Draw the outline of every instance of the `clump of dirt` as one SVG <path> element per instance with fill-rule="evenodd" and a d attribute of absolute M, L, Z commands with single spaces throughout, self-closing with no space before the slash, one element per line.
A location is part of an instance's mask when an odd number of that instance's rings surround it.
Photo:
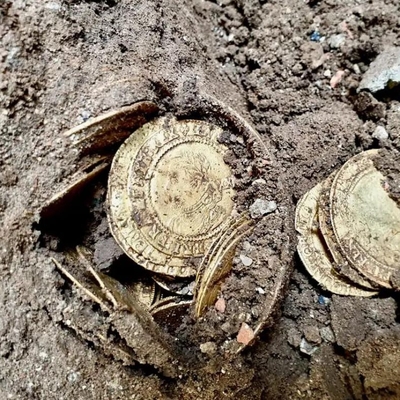
<path fill-rule="evenodd" d="M 384 175 L 386 179 L 384 183 L 388 185 L 385 189 L 387 190 L 391 198 L 395 201 L 400 205 L 400 152 L 396 149 L 383 149 L 374 159 L 374 163 L 377 169 L 381 171 Z"/>

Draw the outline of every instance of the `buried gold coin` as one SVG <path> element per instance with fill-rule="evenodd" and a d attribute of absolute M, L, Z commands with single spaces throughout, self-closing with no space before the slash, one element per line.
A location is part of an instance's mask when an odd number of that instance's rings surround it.
<path fill-rule="evenodd" d="M 385 177 L 376 170 L 373 164 L 372 157 L 377 154 L 377 150 L 372 150 L 357 155 L 344 164 L 336 176 L 332 186 L 330 200 L 331 219 L 336 239 L 343 253 L 355 268 L 368 279 L 384 287 L 391 288 L 390 278 L 400 267 L 400 210 L 397 205 L 388 195 L 382 185 Z"/>
<path fill-rule="evenodd" d="M 322 184 L 320 194 L 318 198 L 318 221 L 319 229 L 322 235 L 323 239 L 332 259 L 332 266 L 335 272 L 365 289 L 372 290 L 377 288 L 372 284 L 356 270 L 351 265 L 347 259 L 342 255 L 341 250 L 336 240 L 330 219 L 330 211 L 329 207 L 330 203 L 330 193 L 332 184 L 337 172 L 335 172 L 328 177 Z"/>
<path fill-rule="evenodd" d="M 215 303 L 224 278 L 228 275 L 232 267 L 232 262 L 237 243 L 252 229 L 254 223 L 248 215 L 244 214 L 237 220 L 232 219 L 231 223 L 216 241 L 214 242 L 209 251 L 205 256 L 201 265 L 196 279 L 195 306 L 195 316 L 198 318 L 204 313 L 205 309 Z"/>
<path fill-rule="evenodd" d="M 127 139 L 115 155 L 110 172 L 108 186 L 109 223 L 112 234 L 125 253 L 143 267 L 157 273 L 171 276 L 184 277 L 194 276 L 198 265 L 214 240 L 227 224 L 234 208 L 232 173 L 223 158 L 227 148 L 217 141 L 222 132 L 221 128 L 202 121 L 186 120 L 180 121 L 170 118 L 160 118 L 143 126 Z"/>
<path fill-rule="evenodd" d="M 296 207 L 295 225 L 297 232 L 300 234 L 297 247 L 298 253 L 306 269 L 321 286 L 334 293 L 342 295 L 361 296 L 373 296 L 376 292 L 364 290 L 356 287 L 346 282 L 345 280 L 335 273 L 328 251 L 318 230 L 318 200 L 322 190 L 322 184 L 318 184 L 303 196 Z"/>

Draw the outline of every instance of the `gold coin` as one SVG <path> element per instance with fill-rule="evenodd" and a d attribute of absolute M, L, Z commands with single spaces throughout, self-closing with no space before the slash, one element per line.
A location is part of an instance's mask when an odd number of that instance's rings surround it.
<path fill-rule="evenodd" d="M 335 273 L 326 248 L 318 232 L 318 199 L 322 190 L 322 184 L 318 184 L 303 196 L 296 207 L 295 224 L 296 229 L 299 234 L 297 249 L 300 257 L 305 267 L 310 274 L 321 286 L 334 293 L 342 295 L 365 296 L 373 296 L 376 292 L 367 291 L 356 287 L 348 283 Z"/>
<path fill-rule="evenodd" d="M 162 299 L 154 304 L 150 309 L 150 313 L 155 321 L 160 325 L 167 328 L 167 330 L 171 331 L 175 331 L 181 324 L 183 320 L 184 316 L 188 314 L 190 306 L 192 302 L 191 300 L 183 300 L 178 297 L 171 296 Z"/>
<path fill-rule="evenodd" d="M 344 276 L 356 284 L 367 289 L 373 290 L 376 288 L 356 270 L 350 265 L 348 261 L 341 253 L 340 247 L 336 241 L 335 235 L 330 220 L 330 210 L 329 206 L 330 202 L 330 194 L 331 188 L 336 172 L 329 176 L 326 180 L 322 182 L 322 186 L 320 195 L 318 199 L 318 221 L 319 229 L 323 237 L 323 239 L 333 259 L 332 265 L 337 274 Z"/>
<path fill-rule="evenodd" d="M 238 219 L 232 219 L 231 223 L 219 238 L 214 242 L 209 251 L 204 257 L 196 278 L 195 305 L 195 313 L 196 317 L 200 317 L 207 307 L 215 303 L 223 281 L 230 271 L 232 267 L 232 262 L 237 243 L 252 229 L 254 221 L 248 215 L 244 214 Z"/>
<path fill-rule="evenodd" d="M 372 157 L 377 154 L 377 150 L 371 150 L 359 154 L 345 163 L 336 176 L 332 185 L 330 200 L 331 221 L 337 241 L 344 255 L 357 270 L 368 279 L 384 287 L 391 288 L 390 278 L 400 267 L 400 210 L 381 185 L 385 178 L 373 165 Z"/>
<path fill-rule="evenodd" d="M 226 149 L 218 140 L 222 132 L 221 128 L 202 121 L 186 120 L 179 121 L 169 118 L 160 118 L 143 126 L 128 138 L 116 153 L 110 171 L 108 187 L 109 223 L 112 234 L 125 253 L 140 265 L 152 271 L 170 276 L 187 277 L 194 276 L 201 259 L 215 239 L 225 227 L 234 208 L 232 172 L 223 159 Z"/>

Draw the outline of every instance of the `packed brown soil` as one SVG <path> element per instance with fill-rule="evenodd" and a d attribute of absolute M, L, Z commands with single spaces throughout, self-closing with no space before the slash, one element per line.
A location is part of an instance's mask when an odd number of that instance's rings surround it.
<path fill-rule="evenodd" d="M 370 299 L 341 297 L 323 291 L 307 273 L 295 254 L 294 209 L 299 198 L 318 182 L 322 181 L 354 154 L 370 148 L 385 148 L 391 151 L 376 164 L 388 180 L 390 193 L 398 201 L 398 158 L 400 131 L 400 110 L 398 91 L 379 96 L 357 91 L 358 84 L 372 60 L 388 46 L 400 45 L 398 1 L 280 1 L 242 0 L 78 1 L 4 0 L 0 5 L 0 229 L 0 399 L 221 399 L 396 399 L 400 398 L 400 335 L 398 295 L 392 291 Z M 78 208 L 74 219 L 60 218 L 45 228 L 38 224 L 40 209 L 85 162 L 62 132 L 91 118 L 141 100 L 153 100 L 160 108 L 159 114 L 205 119 L 223 126 L 229 135 L 221 138 L 233 152 L 226 162 L 234 167 L 240 194 L 237 200 L 245 209 L 258 198 L 276 202 L 277 210 L 264 218 L 249 237 L 238 246 L 232 272 L 221 288 L 227 311 L 223 316 L 210 309 L 204 322 L 190 329 L 190 322 L 181 333 L 182 347 L 179 369 L 164 353 L 163 345 L 123 314 L 113 320 L 90 301 L 82 301 L 74 287 L 56 270 L 50 258 L 78 242 L 92 247 L 97 268 L 105 270 L 123 256 L 111 239 L 104 215 L 105 175 L 90 187 L 89 203 L 78 203 L 90 210 L 90 218 L 82 219 Z M 257 320 L 273 302 L 267 314 L 267 327 L 257 343 L 236 357 L 224 358 L 223 342 L 234 341 L 240 324 Z M 242 132 L 225 107 L 230 107 L 257 130 L 270 154 L 263 159 L 239 138 Z M 120 335 L 132 325 L 139 333 L 132 346 L 139 362 L 131 363 L 111 350 L 114 345 L 127 352 L 131 351 Z M 214 342 L 219 345 L 214 356 L 199 351 L 200 344 Z M 385 127 L 389 137 L 383 140 L 372 137 L 377 125 Z M 242 254 L 256 261 L 252 268 L 245 268 L 239 258 Z M 96 334 L 107 335 L 110 345 L 99 345 Z M 272 299 L 267 295 L 279 286 L 279 295 Z"/>

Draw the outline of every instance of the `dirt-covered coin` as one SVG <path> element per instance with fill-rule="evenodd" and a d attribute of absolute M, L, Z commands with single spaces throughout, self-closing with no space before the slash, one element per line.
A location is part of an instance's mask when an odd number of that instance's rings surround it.
<path fill-rule="evenodd" d="M 384 287 L 391 288 L 390 278 L 400 267 L 400 210 L 397 205 L 388 195 L 383 186 L 384 177 L 374 166 L 372 159 L 377 153 L 377 149 L 359 154 L 351 159 L 340 169 L 333 182 L 330 199 L 331 219 L 336 238 L 343 253 L 356 269 L 369 279 Z"/>
<path fill-rule="evenodd" d="M 213 241 L 225 227 L 234 208 L 231 170 L 223 160 L 227 148 L 218 141 L 223 129 L 204 121 L 186 120 L 178 121 L 172 118 L 160 118 L 143 126 L 127 139 L 115 155 L 109 177 L 108 189 L 109 221 L 111 231 L 116 240 L 129 257 L 144 267 L 154 272 L 171 276 L 187 277 L 195 275 L 197 267 Z"/>
<path fill-rule="evenodd" d="M 150 312 L 155 321 L 165 328 L 169 331 L 173 331 L 180 326 L 184 317 L 188 314 L 190 305 L 191 305 L 192 301 L 175 296 L 170 296 L 164 298 L 153 304 L 150 310 Z"/>
<path fill-rule="evenodd" d="M 322 184 L 318 184 L 303 196 L 299 202 L 296 209 L 295 223 L 296 229 L 299 234 L 297 250 L 300 257 L 305 267 L 310 274 L 321 286 L 334 293 L 342 295 L 363 296 L 373 296 L 375 292 L 363 290 L 352 285 L 335 273 L 329 253 L 318 230 L 318 199 L 322 191 Z"/>

